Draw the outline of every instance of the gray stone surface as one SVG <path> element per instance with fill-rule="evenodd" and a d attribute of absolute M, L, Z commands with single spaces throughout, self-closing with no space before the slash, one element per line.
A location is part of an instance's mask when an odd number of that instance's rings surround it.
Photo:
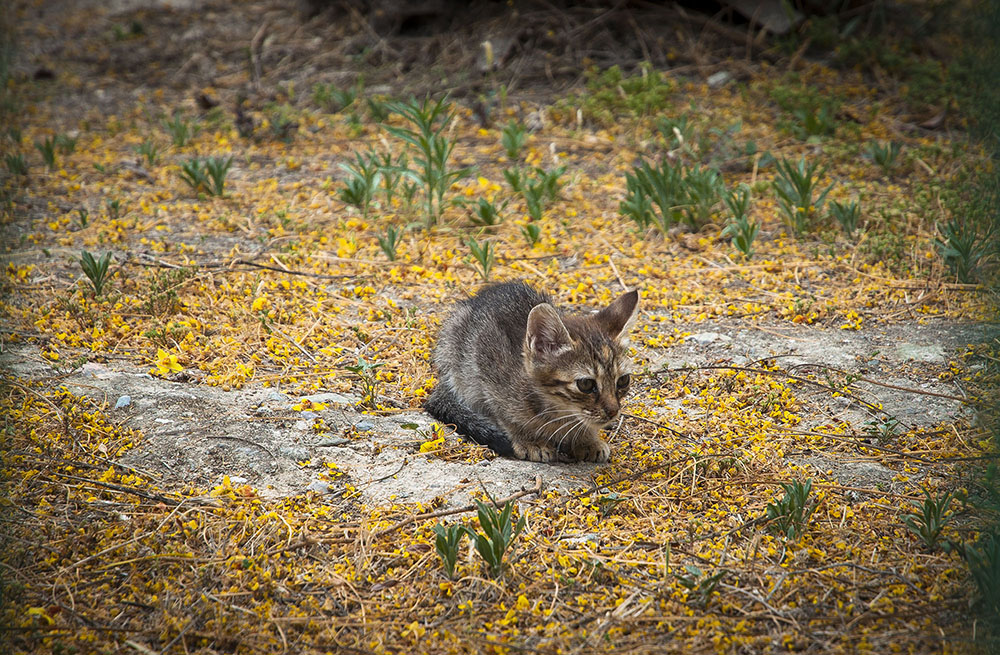
<path fill-rule="evenodd" d="M 418 452 L 422 436 L 402 425 L 414 422 L 425 431 L 433 420 L 418 409 L 382 416 L 359 413 L 350 394 L 317 393 L 307 397 L 328 407 L 311 413 L 325 421 L 326 433 L 313 432 L 314 420 L 291 408 L 302 396 L 266 388 L 233 391 L 160 379 L 115 360 L 109 364 L 89 363 L 61 381 L 73 391 L 116 406 L 127 396 L 131 401 L 111 414 L 123 424 L 142 430 L 146 437 L 122 458 L 123 464 L 154 473 L 161 488 L 214 487 L 226 475 L 255 487 L 262 496 L 273 497 L 313 491 L 336 494 L 347 480 L 359 491 L 362 504 L 375 505 L 392 501 L 425 502 L 441 496 L 446 505 L 466 504 L 472 493 L 484 489 L 499 497 L 533 485 L 539 475 L 547 486 L 576 489 L 591 483 L 596 467 L 590 464 L 540 464 L 499 458 L 475 463 L 454 462 Z M 639 350 L 640 359 L 649 362 L 649 370 L 726 362 L 744 366 L 774 357 L 784 369 L 807 374 L 829 365 L 900 389 L 861 382 L 854 383 L 870 402 L 878 402 L 905 427 L 932 425 L 968 415 L 969 410 L 958 400 L 916 393 L 920 391 L 954 396 L 962 393 L 955 383 L 939 381 L 937 375 L 965 345 L 985 338 L 990 328 L 948 323 L 878 326 L 858 331 L 781 325 L 764 327 L 721 321 L 691 326 L 661 325 L 668 335 L 676 328 L 695 334 L 685 342 L 665 349 Z M 834 421 L 848 421 L 859 433 L 871 417 L 847 399 L 806 387 L 797 387 L 796 394 L 809 400 L 803 430 Z M 853 462 L 815 451 L 794 461 L 829 470 L 846 486 L 873 489 L 890 483 L 892 471 L 871 462 Z M 21 377 L 42 378 L 53 372 L 32 346 L 9 346 L 0 357 L 0 366 Z M 678 413 L 697 420 L 700 411 L 672 397 L 652 408 L 667 425 Z M 328 462 L 347 476 L 326 482 L 317 478 Z M 635 394 L 641 403 L 643 380 L 639 378 Z"/>

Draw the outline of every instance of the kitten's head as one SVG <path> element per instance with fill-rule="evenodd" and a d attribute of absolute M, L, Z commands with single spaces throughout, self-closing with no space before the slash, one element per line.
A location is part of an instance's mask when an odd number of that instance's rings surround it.
<path fill-rule="evenodd" d="M 523 351 L 526 370 L 536 382 L 556 414 L 559 410 L 573 412 L 596 428 L 606 425 L 618 417 L 621 401 L 630 386 L 630 364 L 627 358 L 627 336 L 637 310 L 638 292 L 632 291 L 622 295 L 605 308 L 591 315 L 563 317 L 548 303 L 535 306 L 529 314 Z"/>

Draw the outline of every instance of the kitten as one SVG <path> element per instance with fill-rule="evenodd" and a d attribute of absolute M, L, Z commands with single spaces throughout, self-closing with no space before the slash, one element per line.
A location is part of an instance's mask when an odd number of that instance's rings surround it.
<path fill-rule="evenodd" d="M 629 364 L 626 358 L 627 334 L 637 310 L 638 292 L 625 293 L 599 312 L 582 316 L 566 316 L 557 311 L 546 297 L 525 284 L 513 282 L 487 286 L 472 298 L 458 303 L 440 331 L 433 359 L 440 379 L 424 408 L 439 421 L 455 426 L 460 433 L 502 455 L 541 462 L 559 459 L 607 462 L 611 448 L 599 436 L 600 429 L 611 424 L 620 414 L 620 403 L 630 385 Z"/>

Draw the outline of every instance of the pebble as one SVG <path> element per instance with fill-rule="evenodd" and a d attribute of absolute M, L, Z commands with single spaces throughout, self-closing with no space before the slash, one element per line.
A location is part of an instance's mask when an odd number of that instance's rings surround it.
<path fill-rule="evenodd" d="M 128 395 L 121 395 L 117 400 L 115 405 L 115 409 L 122 409 L 131 406 L 131 397 Z"/>
<path fill-rule="evenodd" d="M 311 411 L 305 410 L 300 413 L 301 418 L 305 420 L 309 420 L 314 419 L 318 417 L 318 413 Z"/>
<path fill-rule="evenodd" d="M 279 455 L 297 461 L 301 461 L 309 459 L 309 452 L 307 448 L 298 446 L 285 446 L 278 449 Z"/>
<path fill-rule="evenodd" d="M 361 420 L 354 424 L 355 429 L 359 431 L 369 431 L 374 430 L 376 426 L 373 422 L 366 420 Z"/>
<path fill-rule="evenodd" d="M 728 71 L 720 71 L 711 75 L 707 79 L 707 83 L 710 88 L 715 89 L 719 88 L 725 85 L 733 77 Z"/>
<path fill-rule="evenodd" d="M 599 536 L 594 533 L 587 533 L 569 537 L 559 540 L 566 544 L 572 545 L 599 544 Z"/>
<path fill-rule="evenodd" d="M 329 482 L 322 480 L 314 480 L 308 485 L 307 490 L 322 494 L 329 492 Z"/>
<path fill-rule="evenodd" d="M 914 360 L 919 362 L 940 363 L 944 363 L 946 360 L 944 349 L 941 344 L 917 344 L 904 342 L 899 344 L 895 348 L 896 354 L 901 358 L 905 360 Z"/>
<path fill-rule="evenodd" d="M 246 477 L 235 475 L 230 475 L 230 483 L 233 485 L 240 485 L 245 484 L 249 481 Z"/>
<path fill-rule="evenodd" d="M 339 446 L 350 443 L 350 439 L 342 437 L 333 437 L 323 441 L 317 445 L 324 447 L 334 447 Z"/>

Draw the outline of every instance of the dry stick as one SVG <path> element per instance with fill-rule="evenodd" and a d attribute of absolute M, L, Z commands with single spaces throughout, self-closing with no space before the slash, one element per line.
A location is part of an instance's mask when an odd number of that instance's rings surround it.
<path fill-rule="evenodd" d="M 144 655 L 158 655 L 157 652 L 152 650 L 145 646 L 133 640 L 126 640 L 124 643 Z"/>
<path fill-rule="evenodd" d="M 854 380 L 868 383 L 874 385 L 914 394 L 938 397 L 961 402 L 965 404 L 970 404 L 966 398 L 935 392 L 915 389 L 891 384 L 877 381 L 866 377 L 855 377 Z M 847 372 L 839 369 L 824 365 L 804 364 L 795 368 L 803 368 L 816 367 L 854 377 L 853 374 Z"/>
<path fill-rule="evenodd" d="M 179 501 L 159 494 L 145 492 L 134 488 L 108 483 L 77 476 L 72 475 L 58 471 L 50 471 L 51 474 L 100 487 L 133 495 L 150 500 L 172 505 L 177 506 L 190 499 L 183 499 Z"/>
<path fill-rule="evenodd" d="M 870 443 L 861 443 L 860 439 L 868 438 L 863 435 L 840 435 L 811 431 L 782 430 L 780 433 L 786 434 L 808 436 L 817 436 L 843 442 L 855 444 L 858 448 L 870 448 L 899 456 L 905 458 L 932 464 L 959 460 L 974 461 L 980 459 L 986 459 L 989 457 L 977 458 L 951 458 L 929 459 L 895 449 Z"/>
<path fill-rule="evenodd" d="M 415 515 L 405 518 L 390 526 L 377 532 L 372 536 L 373 540 L 381 538 L 410 524 L 419 521 L 473 511 L 478 508 L 474 503 L 459 508 Z M 341 537 L 325 538 L 321 537 L 315 538 L 304 537 L 299 540 L 285 546 L 273 549 L 266 553 L 268 556 L 297 549 L 314 544 L 323 543 L 351 543 L 352 540 Z M 534 486 L 515 493 L 502 500 L 494 501 L 497 505 L 506 503 L 531 494 L 539 494 L 543 487 L 541 476 L 536 476 Z"/>
<path fill-rule="evenodd" d="M 627 412 L 622 412 L 622 415 L 633 419 L 645 422 L 666 430 L 675 435 L 690 441 L 691 437 L 660 422 L 646 417 Z"/>
<path fill-rule="evenodd" d="M 608 261 L 619 283 L 622 287 L 623 291 L 627 292 L 629 290 L 613 260 L 613 255 L 608 257 Z"/>
<path fill-rule="evenodd" d="M 228 266 L 224 265 L 219 266 L 229 268 L 234 264 L 249 266 L 255 268 L 292 275 L 318 278 L 319 279 L 343 279 L 346 277 L 356 277 L 353 275 L 335 275 L 305 272 L 291 269 L 285 269 L 258 263 L 242 259 L 234 259 Z"/>
<path fill-rule="evenodd" d="M 0 379 L 0 384 L 8 384 L 17 388 L 24 392 L 35 396 L 50 406 L 54 410 L 56 414 L 64 423 L 64 432 L 68 433 L 68 420 L 65 415 L 57 405 L 50 399 L 39 392 L 34 390 L 29 387 L 23 385 L 12 378 L 7 376 L 2 376 Z"/>

